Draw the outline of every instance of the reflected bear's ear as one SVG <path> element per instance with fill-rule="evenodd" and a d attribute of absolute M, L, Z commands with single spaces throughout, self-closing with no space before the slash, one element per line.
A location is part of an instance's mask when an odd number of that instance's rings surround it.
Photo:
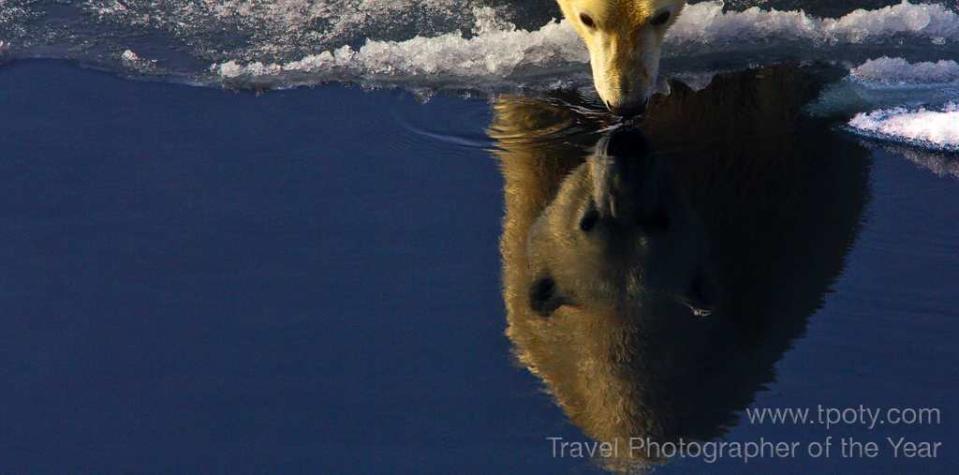
<path fill-rule="evenodd" d="M 561 294 L 554 280 L 550 277 L 546 277 L 536 280 L 530 288 L 529 295 L 530 307 L 534 312 L 543 317 L 550 317 L 558 308 L 567 303 L 566 299 Z"/>

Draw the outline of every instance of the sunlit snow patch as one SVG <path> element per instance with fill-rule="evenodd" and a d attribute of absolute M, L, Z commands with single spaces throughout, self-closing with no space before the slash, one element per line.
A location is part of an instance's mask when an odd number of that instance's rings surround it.
<path fill-rule="evenodd" d="M 886 56 L 870 60 L 851 70 L 849 78 L 867 85 L 895 86 L 932 85 L 959 83 L 959 63 L 953 60 L 941 60 L 937 62 L 926 62 L 910 63 L 903 58 L 891 58 Z"/>
<path fill-rule="evenodd" d="M 954 102 L 945 105 L 941 110 L 894 108 L 859 114 L 849 121 L 848 125 L 853 132 L 869 137 L 913 145 L 935 150 L 952 151 L 959 151 L 959 103 Z"/>
<path fill-rule="evenodd" d="M 473 8 L 475 24 L 470 35 L 459 31 L 398 41 L 367 40 L 357 47 L 347 45 L 303 56 L 296 60 L 271 62 L 230 59 L 212 64 L 209 70 L 222 79 L 233 80 L 278 78 L 311 76 L 315 81 L 368 79 L 393 81 L 440 82 L 446 80 L 487 83 L 519 76 L 540 76 L 570 69 L 581 70 L 589 58 L 585 48 L 567 21 L 549 23 L 539 29 L 527 31 L 499 19 L 494 8 Z M 959 15 L 944 5 L 904 3 L 872 10 L 857 10 L 839 18 L 823 18 L 812 16 L 800 10 L 790 11 L 750 8 L 743 11 L 725 11 L 721 0 L 689 4 L 667 35 L 664 52 L 668 58 L 717 52 L 791 44 L 827 50 L 840 45 L 875 44 L 909 38 L 939 45 L 959 41 Z"/>

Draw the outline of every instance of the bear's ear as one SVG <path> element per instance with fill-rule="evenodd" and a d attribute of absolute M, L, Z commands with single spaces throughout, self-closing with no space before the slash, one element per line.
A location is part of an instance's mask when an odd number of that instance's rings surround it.
<path fill-rule="evenodd" d="M 555 281 L 550 277 L 544 277 L 536 280 L 531 286 L 529 292 L 529 300 L 530 308 L 536 313 L 542 317 L 549 317 L 559 308 L 569 302 L 561 293 Z"/>

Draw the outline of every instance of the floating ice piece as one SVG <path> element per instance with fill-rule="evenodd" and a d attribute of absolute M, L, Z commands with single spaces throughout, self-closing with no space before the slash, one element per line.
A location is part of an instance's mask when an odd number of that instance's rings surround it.
<path fill-rule="evenodd" d="M 851 70 L 850 77 L 854 80 L 873 85 L 895 86 L 910 85 L 927 85 L 959 83 L 959 63 L 953 60 L 941 60 L 937 62 L 926 62 L 910 63 L 902 58 L 891 58 L 886 56 L 870 60 Z"/>
<path fill-rule="evenodd" d="M 911 109 L 902 108 L 884 109 L 856 115 L 848 124 L 852 131 L 865 136 L 923 147 L 934 150 L 959 151 L 959 103 L 948 103 L 939 110 L 930 110 L 925 108 Z"/>

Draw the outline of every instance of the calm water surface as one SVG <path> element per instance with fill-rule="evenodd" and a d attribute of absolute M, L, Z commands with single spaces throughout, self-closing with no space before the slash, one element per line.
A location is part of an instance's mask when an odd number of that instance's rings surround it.
<path fill-rule="evenodd" d="M 631 435 L 737 441 L 769 440 L 807 443 L 845 437 L 880 443 L 877 459 L 791 457 L 750 461 L 679 459 L 654 467 L 657 473 L 809 473 L 954 473 L 956 457 L 959 305 L 959 188 L 954 159 L 863 142 L 836 129 L 836 119 L 811 118 L 801 112 L 834 72 L 783 66 L 719 76 L 700 92 L 678 87 L 636 128 L 616 127 L 573 95 L 468 99 L 439 95 L 424 103 L 405 93 L 332 86 L 254 94 L 130 80 L 57 62 L 22 61 L 0 68 L 0 300 L 5 316 L 1 337 L 0 472 L 271 471 L 342 473 L 592 473 L 640 459 L 596 461 L 554 457 L 548 436 L 571 441 L 614 440 Z M 748 423 L 745 408 L 939 408 L 939 424 L 875 427 Z M 885 437 L 944 443 L 935 460 L 894 459 Z"/>

